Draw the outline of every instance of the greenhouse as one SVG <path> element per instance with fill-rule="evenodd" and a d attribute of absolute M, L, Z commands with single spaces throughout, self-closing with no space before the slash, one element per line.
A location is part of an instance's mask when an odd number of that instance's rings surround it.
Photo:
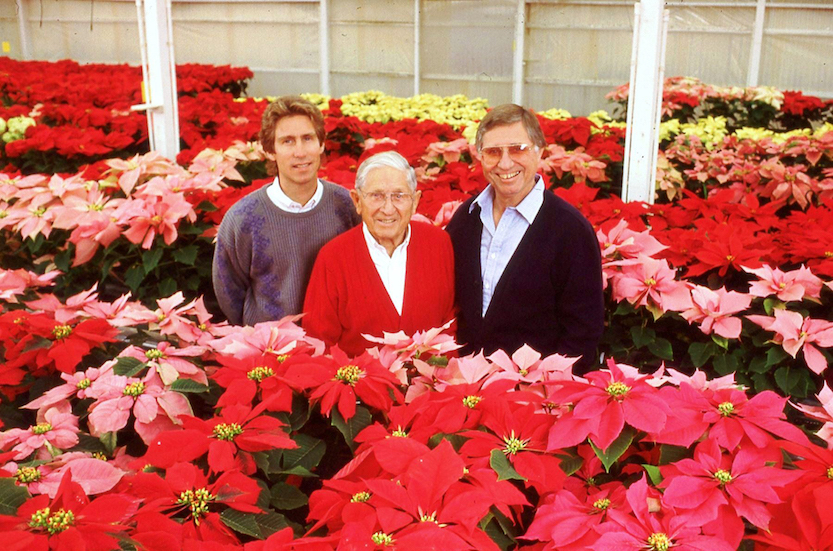
<path fill-rule="evenodd" d="M 6 0 L 0 11 L 0 549 L 483 550 L 821 550 L 833 548 L 833 239 L 833 3 L 818 0 Z"/>

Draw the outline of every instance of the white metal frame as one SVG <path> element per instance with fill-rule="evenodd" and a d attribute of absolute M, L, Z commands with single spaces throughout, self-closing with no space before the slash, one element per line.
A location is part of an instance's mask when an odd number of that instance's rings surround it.
<path fill-rule="evenodd" d="M 139 27 L 140 46 L 142 57 L 143 87 L 143 103 L 130 108 L 135 111 L 147 111 L 150 150 L 159 152 L 169 159 L 175 159 L 180 150 L 180 139 L 178 113 L 178 100 L 175 69 L 171 9 L 171 0 L 135 0 Z"/>

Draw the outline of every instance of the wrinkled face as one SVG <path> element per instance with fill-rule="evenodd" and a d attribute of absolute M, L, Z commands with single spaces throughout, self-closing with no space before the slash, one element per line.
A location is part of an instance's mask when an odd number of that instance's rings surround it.
<path fill-rule="evenodd" d="M 367 175 L 362 190 L 352 190 L 351 194 L 357 210 L 372 236 L 391 253 L 395 247 L 402 243 L 411 217 L 416 211 L 420 192 L 412 193 L 405 173 L 392 167 L 383 166 L 372 169 Z"/>
<path fill-rule="evenodd" d="M 319 141 L 312 122 L 306 115 L 293 115 L 280 119 L 277 123 L 275 129 L 275 152 L 274 157 L 277 164 L 279 177 L 282 187 L 307 185 L 316 180 L 324 147 Z"/>
<path fill-rule="evenodd" d="M 484 175 L 494 188 L 496 196 L 496 200 L 505 206 L 517 206 L 526 196 L 534 185 L 536 172 L 543 152 L 536 149 L 534 145 L 522 123 L 519 121 L 510 125 L 496 126 L 485 133 L 482 140 L 481 151 L 487 148 L 515 145 L 524 145 L 528 146 L 525 151 L 517 151 L 518 148 L 503 147 L 498 158 L 489 158 L 483 154 L 479 155 Z"/>

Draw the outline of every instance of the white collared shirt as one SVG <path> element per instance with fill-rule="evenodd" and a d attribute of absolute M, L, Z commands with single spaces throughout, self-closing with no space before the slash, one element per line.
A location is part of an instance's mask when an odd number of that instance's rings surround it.
<path fill-rule="evenodd" d="M 406 234 L 402 243 L 394 249 L 393 253 L 390 257 L 385 247 L 378 243 L 369 231 L 367 225 L 363 223 L 362 228 L 364 237 L 372 260 L 388 294 L 399 315 L 402 315 L 407 258 L 407 249 L 410 239 L 410 224 L 406 230 Z"/>
<path fill-rule="evenodd" d="M 276 176 L 272 184 L 267 188 L 266 192 L 268 197 L 277 207 L 286 212 L 295 213 L 303 213 L 311 210 L 320 202 L 323 195 L 323 186 L 320 180 L 317 180 L 317 184 L 316 191 L 307 203 L 303 205 L 289 198 L 280 186 L 278 177 Z"/>
<path fill-rule="evenodd" d="M 493 213 L 494 191 L 490 184 L 471 204 L 469 212 L 473 209 L 475 204 L 481 206 L 480 217 L 483 226 L 480 249 L 481 261 L 481 274 L 483 285 L 482 310 L 481 315 L 485 316 L 493 296 L 494 290 L 527 230 L 537 215 L 543 203 L 544 186 L 542 177 L 537 174 L 535 184 L 525 198 L 515 207 L 507 207 L 500 218 L 499 223 L 495 226 Z"/>

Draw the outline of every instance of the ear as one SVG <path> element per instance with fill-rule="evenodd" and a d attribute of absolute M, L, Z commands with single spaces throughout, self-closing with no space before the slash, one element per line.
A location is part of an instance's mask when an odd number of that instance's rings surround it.
<path fill-rule="evenodd" d="M 358 190 L 352 188 L 349 193 L 358 214 L 361 214 L 361 209 L 360 196 Z"/>
<path fill-rule="evenodd" d="M 421 197 L 421 190 L 419 190 L 414 193 L 414 196 L 412 204 L 412 215 L 416 213 L 419 201 Z"/>

